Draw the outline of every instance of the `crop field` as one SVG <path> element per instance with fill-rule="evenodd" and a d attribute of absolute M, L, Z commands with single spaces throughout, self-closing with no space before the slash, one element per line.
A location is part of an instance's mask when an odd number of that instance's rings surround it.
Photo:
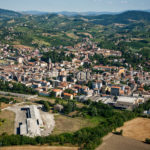
<path fill-rule="evenodd" d="M 110 133 L 111 134 L 109 134 L 105 137 L 103 139 L 103 143 L 95 150 L 150 150 L 150 145 L 130 138 L 117 135 L 114 135 Z"/>
<path fill-rule="evenodd" d="M 135 140 L 144 141 L 145 141 L 146 138 L 150 138 L 150 119 L 144 118 L 137 118 L 135 119 L 134 119 L 125 123 L 123 127 L 117 129 L 118 131 L 122 129 L 123 131 L 123 136 L 135 139 Z"/>
<path fill-rule="evenodd" d="M 58 134 L 66 132 L 74 132 L 82 128 L 87 127 L 93 127 L 97 125 L 98 125 L 98 124 L 100 120 L 96 119 L 92 118 L 94 119 L 88 119 L 90 118 L 84 119 L 79 117 L 75 118 L 73 118 L 61 115 L 55 115 L 55 127 L 53 133 L 54 134 Z"/>
<path fill-rule="evenodd" d="M 32 50 L 33 48 L 28 46 L 22 45 L 13 45 L 13 47 L 19 49 L 23 49 Z"/>

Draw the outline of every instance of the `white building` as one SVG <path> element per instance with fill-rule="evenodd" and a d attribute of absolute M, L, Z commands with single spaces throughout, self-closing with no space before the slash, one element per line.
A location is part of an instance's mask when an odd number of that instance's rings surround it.
<path fill-rule="evenodd" d="M 140 103 L 144 103 L 144 98 L 138 97 L 131 97 L 119 96 L 115 105 L 117 107 L 128 109 L 133 109 L 136 105 L 137 107 Z"/>
<path fill-rule="evenodd" d="M 103 87 L 102 82 L 93 82 L 92 84 L 92 88 L 95 89 L 101 89 L 102 85 Z"/>

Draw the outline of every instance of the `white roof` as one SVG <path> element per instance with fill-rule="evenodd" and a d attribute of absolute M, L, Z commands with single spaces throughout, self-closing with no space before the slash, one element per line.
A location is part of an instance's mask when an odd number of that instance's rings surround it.
<path fill-rule="evenodd" d="M 133 97 L 129 97 L 122 96 L 118 97 L 117 103 L 118 102 L 122 102 L 133 103 L 139 98 Z"/>

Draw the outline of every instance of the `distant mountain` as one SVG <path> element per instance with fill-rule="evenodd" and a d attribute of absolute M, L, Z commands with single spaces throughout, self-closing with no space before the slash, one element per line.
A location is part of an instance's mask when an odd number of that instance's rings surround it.
<path fill-rule="evenodd" d="M 18 43 L 24 45 L 38 47 L 44 46 L 45 47 L 49 46 L 53 46 L 57 47 L 61 45 L 66 46 L 72 46 L 76 43 L 83 40 L 83 38 L 88 37 L 93 37 L 94 42 L 100 41 L 99 46 L 103 48 L 113 49 L 117 43 L 123 39 L 127 39 L 127 42 L 132 37 L 143 39 L 140 44 L 139 41 L 135 41 L 132 43 L 124 43 L 126 44 L 134 49 L 138 50 L 144 47 L 149 47 L 150 19 L 150 12 L 142 11 L 129 11 L 116 14 L 107 12 L 101 14 L 93 12 L 84 13 L 66 12 L 49 13 L 45 12 L 36 12 L 32 11 L 27 13 L 37 14 L 35 15 L 22 15 L 26 13 L 20 13 L 12 11 L 2 10 L 1 8 L 0 13 L 0 29 L 1 27 L 0 41 L 5 43 L 7 42 L 11 44 Z M 5 27 L 12 27 L 13 30 L 7 31 Z M 13 39 L 12 41 L 7 37 L 11 37 Z M 58 15 L 62 13 L 64 15 Z"/>
<path fill-rule="evenodd" d="M 64 12 L 59 12 L 56 14 L 61 14 L 67 16 L 74 16 L 78 15 L 85 16 L 95 16 L 105 14 L 118 14 L 118 12 L 72 12 L 62 11 Z"/>
<path fill-rule="evenodd" d="M 35 10 L 31 11 L 22 11 L 21 13 L 29 15 L 42 15 L 49 14 L 49 12 L 37 11 L 33 11 Z"/>
<path fill-rule="evenodd" d="M 56 12 L 50 12 L 36 11 L 24 11 L 20 13 L 31 15 L 38 15 L 53 14 L 60 14 L 66 16 L 75 16 L 79 15 L 84 16 L 95 16 L 105 14 L 118 14 L 121 12 L 93 12 L 95 11 L 91 12 L 70 12 L 66 11 Z"/>
<path fill-rule="evenodd" d="M 14 11 L 2 9 L 0 9 L 0 18 L 6 17 L 5 18 L 19 17 L 21 16 L 21 13 L 16 12 Z"/>
<path fill-rule="evenodd" d="M 21 14 L 30 15 L 39 15 L 54 14 L 60 14 L 66 16 L 79 16 L 77 15 L 81 16 L 79 15 L 84 16 L 92 16 L 107 15 L 116 15 L 124 13 L 125 12 L 106 12 L 108 11 L 104 12 L 96 12 L 92 11 L 86 12 L 72 12 L 66 11 L 56 12 L 52 12 L 36 11 L 37 10 L 26 11 L 18 12 L 10 10 L 2 9 L 0 7 L 0 17 L 4 15 L 6 16 L 10 16 L 13 17 L 11 16 L 17 17 L 23 15 Z M 131 11 L 133 10 L 129 11 L 124 11 L 127 12 L 150 12 L 150 8 L 149 10 L 145 10 L 141 11 L 139 10 Z"/>
<path fill-rule="evenodd" d="M 145 10 L 148 12 L 150 12 L 150 8 L 149 10 Z"/>
<path fill-rule="evenodd" d="M 111 14 L 106 14 L 95 16 L 85 16 L 85 18 L 90 20 L 92 23 L 105 25 L 114 24 L 112 23 L 128 24 L 132 22 L 139 21 L 143 20 L 146 21 L 150 22 L 150 12 L 140 11 L 127 11 L 119 14 L 109 15 Z"/>

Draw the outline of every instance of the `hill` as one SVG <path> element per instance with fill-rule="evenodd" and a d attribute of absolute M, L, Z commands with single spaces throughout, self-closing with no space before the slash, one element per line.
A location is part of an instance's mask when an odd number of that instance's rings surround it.
<path fill-rule="evenodd" d="M 112 23 L 128 24 L 132 22 L 139 21 L 145 21 L 150 22 L 150 12 L 138 11 L 126 11 L 128 12 L 124 12 L 120 14 L 110 15 L 108 14 L 96 16 L 86 16 L 86 18 L 91 20 L 92 23 L 105 25 L 114 24 Z"/>
<path fill-rule="evenodd" d="M 33 15 L 27 15 L 12 11 L 0 9 L 0 39 L 2 43 L 7 43 L 13 45 L 22 45 L 39 48 L 48 47 L 53 47 L 53 46 L 58 48 L 60 45 L 65 46 L 73 46 L 76 44 L 82 42 L 83 38 L 87 37 L 98 45 L 99 47 L 124 51 L 125 50 L 135 51 L 139 51 L 143 52 L 143 48 L 144 49 L 150 48 L 150 25 L 149 27 L 150 21 L 150 12 L 138 11 L 129 11 L 118 14 L 92 15 L 84 16 L 80 14 L 76 15 L 73 14 L 69 16 L 65 15 L 66 12 L 63 11 L 64 15 L 60 14 L 51 14 Z"/>
<path fill-rule="evenodd" d="M 20 17 L 23 16 L 19 13 L 14 11 L 2 9 L 0 9 L 0 18 L 5 18 L 16 17 Z"/>

